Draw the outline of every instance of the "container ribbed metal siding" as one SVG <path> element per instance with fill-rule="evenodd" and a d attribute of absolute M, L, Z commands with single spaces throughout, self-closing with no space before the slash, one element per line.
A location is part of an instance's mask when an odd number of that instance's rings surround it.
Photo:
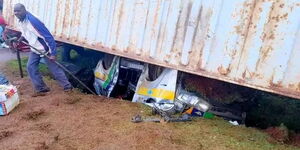
<path fill-rule="evenodd" d="M 13 15 L 13 5 L 18 2 L 24 3 L 28 10 L 39 17 L 46 25 L 58 40 L 134 59 L 180 70 L 241 85 L 289 96 L 300 98 L 300 19 L 300 0 L 4 0 L 4 15 L 12 27 L 16 27 L 17 20 Z"/>

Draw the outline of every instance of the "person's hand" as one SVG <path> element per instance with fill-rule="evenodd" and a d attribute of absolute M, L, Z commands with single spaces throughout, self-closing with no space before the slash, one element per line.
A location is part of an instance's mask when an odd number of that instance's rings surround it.
<path fill-rule="evenodd" d="M 17 48 L 19 44 L 19 42 L 15 41 L 13 42 L 8 46 L 10 46 L 14 49 L 18 49 Z"/>
<path fill-rule="evenodd" d="M 24 37 L 20 37 L 17 41 L 19 43 L 21 43 L 24 39 Z"/>
<path fill-rule="evenodd" d="M 56 60 L 56 56 L 52 55 L 48 58 L 52 61 L 55 61 Z"/>
<path fill-rule="evenodd" d="M 11 44 L 12 48 L 17 49 L 17 48 L 24 39 L 24 38 L 22 35 L 21 37 L 15 40 L 11 41 Z"/>

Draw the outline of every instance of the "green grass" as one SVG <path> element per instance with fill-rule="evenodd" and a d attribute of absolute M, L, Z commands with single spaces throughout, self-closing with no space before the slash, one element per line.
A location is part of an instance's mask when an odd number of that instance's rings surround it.
<path fill-rule="evenodd" d="M 7 63 L 9 71 L 13 72 L 15 74 L 20 74 L 19 71 L 19 65 L 17 60 L 12 60 Z M 43 76 L 50 76 L 50 72 L 48 70 L 47 66 L 45 64 L 41 63 L 40 62 L 39 69 L 40 71 Z M 22 68 L 24 76 L 25 76 L 29 75 L 27 73 L 26 65 L 28 61 L 28 57 L 25 57 L 21 59 Z"/>
<path fill-rule="evenodd" d="M 217 117 L 210 119 L 201 118 L 195 117 L 192 122 L 178 123 L 168 123 L 167 128 L 171 130 L 173 134 L 170 142 L 182 145 L 188 149 L 193 149 L 197 148 L 206 150 L 207 149 L 223 149 L 246 150 L 279 150 L 283 149 L 290 150 L 295 150 L 300 148 L 280 143 L 272 143 L 268 142 L 269 136 L 261 130 L 253 128 L 248 128 L 242 125 L 238 126 L 234 126 L 229 123 L 221 118 Z M 141 105 L 139 109 L 145 113 L 144 116 L 148 116 L 151 111 L 150 108 Z M 127 128 L 130 130 L 132 128 Z M 126 130 L 122 132 L 127 132 Z"/>
<path fill-rule="evenodd" d="M 209 119 L 194 117 L 191 122 L 167 123 L 133 123 L 129 121 L 129 118 L 127 118 L 123 121 L 111 125 L 110 128 L 114 131 L 111 133 L 120 136 L 129 135 L 133 133 L 141 132 L 150 133 L 156 133 L 154 137 L 150 135 L 145 135 L 145 138 L 154 138 L 150 143 L 155 147 L 159 147 L 162 145 L 170 144 L 174 144 L 178 147 L 186 149 L 215 150 L 284 150 L 295 150 L 300 148 L 280 143 L 275 141 L 271 143 L 267 140 L 271 140 L 271 137 L 261 130 L 253 128 L 248 128 L 242 125 L 238 126 L 234 126 L 229 123 L 221 118 L 217 117 Z M 150 116 L 151 112 L 150 108 L 146 106 L 140 105 L 134 108 L 130 108 L 127 104 L 121 105 L 120 104 L 120 109 L 125 109 L 128 113 L 135 114 L 138 112 L 144 117 L 149 117 L 151 118 L 159 116 Z M 136 147 L 139 149 L 143 149 L 143 144 Z"/>
<path fill-rule="evenodd" d="M 276 144 L 272 144 L 267 141 L 269 137 L 264 133 L 258 130 L 250 128 L 247 128 L 243 126 L 233 126 L 228 123 L 220 118 L 216 118 L 211 120 L 207 119 L 198 119 L 193 122 L 189 124 L 172 124 L 176 131 L 175 133 L 174 140 L 179 141 L 183 144 L 187 146 L 194 145 L 200 145 L 197 147 L 202 147 L 202 149 L 221 149 L 225 148 L 230 149 L 253 150 L 258 149 L 256 150 L 267 149 L 284 149 L 282 148 L 291 149 L 297 149 L 291 146 Z M 212 146 L 213 145 L 216 147 L 212 148 Z"/>

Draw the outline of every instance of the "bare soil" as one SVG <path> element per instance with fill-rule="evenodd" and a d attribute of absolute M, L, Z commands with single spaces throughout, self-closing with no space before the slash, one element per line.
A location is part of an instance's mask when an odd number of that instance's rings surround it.
<path fill-rule="evenodd" d="M 289 134 L 287 129 L 278 127 L 271 127 L 267 129 L 266 128 L 266 132 L 273 138 L 268 139 L 272 142 L 274 140 L 279 141 L 277 142 L 287 143 L 289 140 Z"/>
<path fill-rule="evenodd" d="M 270 137 L 268 140 L 271 143 L 277 142 L 284 143 L 292 145 L 299 147 L 300 147 L 300 134 L 297 134 L 293 132 L 289 131 L 288 130 L 286 127 L 270 127 L 264 131 L 271 136 Z"/>

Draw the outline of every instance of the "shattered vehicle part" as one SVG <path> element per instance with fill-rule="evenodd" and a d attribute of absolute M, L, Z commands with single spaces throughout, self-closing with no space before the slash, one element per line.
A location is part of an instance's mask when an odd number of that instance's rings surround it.
<path fill-rule="evenodd" d="M 148 71 L 149 71 L 148 65 L 146 65 L 145 69 L 141 75 L 137 85 L 136 91 L 134 96 L 132 100 L 133 102 L 137 102 L 144 103 L 152 107 L 153 107 L 153 103 L 174 103 L 176 87 L 176 84 L 178 71 L 173 69 L 165 68 L 162 72 L 158 78 L 153 81 L 149 81 L 148 75 Z"/>
<path fill-rule="evenodd" d="M 175 107 L 174 103 L 161 103 L 163 104 L 157 103 L 153 103 L 152 112 L 153 115 L 158 114 L 164 117 L 165 116 L 170 116 L 175 114 L 176 112 L 176 105 Z"/>
<path fill-rule="evenodd" d="M 185 114 L 179 117 L 167 117 L 169 116 L 164 117 L 165 121 L 168 122 L 183 122 L 192 121 L 190 115 Z"/>
<path fill-rule="evenodd" d="M 130 60 L 125 58 L 117 57 L 112 56 L 114 55 L 107 55 L 106 53 L 106 56 L 98 62 L 97 66 L 95 69 L 94 73 L 95 79 L 94 86 L 96 90 L 97 94 L 102 95 L 109 97 L 116 97 L 125 99 L 129 99 L 131 100 L 135 92 L 137 84 L 144 67 L 144 64 L 139 62 Z"/>
<path fill-rule="evenodd" d="M 183 113 L 185 109 L 189 108 L 188 107 L 187 104 L 182 102 L 175 99 L 174 101 L 175 109 L 178 113 Z"/>
<path fill-rule="evenodd" d="M 161 122 L 183 122 L 192 121 L 190 116 L 186 114 L 183 115 L 179 117 L 175 117 L 165 116 L 161 118 L 144 118 L 144 119 L 139 115 L 134 116 L 131 121 L 134 123 L 147 122 L 158 122 L 156 123 Z"/>
<path fill-rule="evenodd" d="M 131 121 L 134 123 L 147 122 L 161 122 L 161 118 L 151 118 L 143 119 L 142 116 L 138 115 L 137 115 L 133 117 Z"/>
<path fill-rule="evenodd" d="M 192 116 L 201 117 L 208 119 L 210 119 L 214 117 L 214 114 L 209 112 L 203 112 L 192 107 L 190 108 L 186 111 L 184 113 L 188 114 Z"/>
<path fill-rule="evenodd" d="M 120 57 L 114 57 L 111 65 L 109 66 L 111 67 L 104 66 L 104 59 L 100 60 L 97 65 L 94 72 L 95 78 L 94 87 L 98 95 L 101 95 L 109 97 L 115 86 L 117 82 L 118 78 L 119 69 Z"/>
<path fill-rule="evenodd" d="M 140 62 L 131 60 L 126 58 L 121 58 L 120 63 L 120 65 L 119 70 L 120 68 L 118 80 L 116 86 L 117 92 L 114 92 L 114 96 L 120 97 L 123 99 L 132 100 L 133 96 L 134 96 L 137 84 L 142 73 L 143 72 L 144 64 Z"/>
<path fill-rule="evenodd" d="M 126 58 L 122 58 L 121 60 L 121 64 L 120 67 L 126 69 L 132 69 L 141 70 L 141 72 L 144 68 L 144 64 L 136 61 L 131 60 Z"/>
<path fill-rule="evenodd" d="M 192 93 L 183 91 L 181 90 L 180 94 L 176 97 L 176 101 L 178 101 L 187 105 L 187 106 L 196 108 L 196 109 L 201 111 L 204 112 L 208 111 L 210 108 L 211 107 L 209 103 L 204 100 L 204 99 L 199 97 Z"/>
<path fill-rule="evenodd" d="M 213 106 L 211 110 L 208 111 L 210 112 L 225 119 L 226 120 L 237 121 L 241 124 L 245 124 L 244 123 L 246 117 L 246 113 L 244 112 L 242 112 L 230 109 L 225 107 L 221 107 Z"/>
<path fill-rule="evenodd" d="M 192 115 L 193 116 L 197 116 L 202 117 L 206 114 L 203 112 L 211 113 L 217 116 L 221 117 L 226 120 L 237 121 L 241 124 L 244 124 L 246 116 L 246 112 L 243 112 L 243 108 L 242 103 L 235 102 L 233 103 L 227 104 L 223 102 L 211 98 L 207 98 L 203 96 L 197 96 L 202 94 L 201 92 L 195 93 L 197 92 L 190 92 L 189 90 L 184 83 L 185 82 L 182 82 L 178 84 L 177 95 L 175 101 L 183 103 L 187 102 L 191 104 L 186 107 L 191 107 L 185 111 Z M 193 97 L 197 97 L 201 100 L 202 104 L 197 108 L 198 107 L 193 107 L 194 104 L 197 104 L 196 101 L 197 98 L 193 98 Z M 178 80 L 183 80 L 183 78 L 187 78 L 184 76 L 180 76 L 181 79 Z M 208 110 L 205 106 L 209 106 Z M 202 111 L 205 110 L 207 111 Z"/>

